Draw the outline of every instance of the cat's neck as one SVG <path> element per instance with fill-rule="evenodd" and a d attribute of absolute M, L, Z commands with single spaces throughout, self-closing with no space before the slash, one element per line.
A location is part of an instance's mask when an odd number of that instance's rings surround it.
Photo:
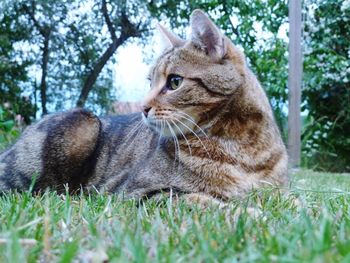
<path fill-rule="evenodd" d="M 217 113 L 206 127 L 207 132 L 209 136 L 225 138 L 230 140 L 231 139 L 238 141 L 240 140 L 246 143 L 255 143 L 263 129 L 268 129 L 269 124 L 272 117 L 272 113 L 269 106 L 267 98 L 259 83 L 252 74 L 248 74 L 246 82 L 240 87 L 236 91 L 221 110 L 221 111 Z M 260 98 L 257 102 L 256 97 Z"/>

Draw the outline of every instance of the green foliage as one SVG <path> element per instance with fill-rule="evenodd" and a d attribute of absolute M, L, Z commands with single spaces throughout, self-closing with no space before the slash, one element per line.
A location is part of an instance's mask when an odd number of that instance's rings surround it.
<path fill-rule="evenodd" d="M 5 12 L 0 15 L 0 92 L 0 105 L 9 104 L 14 112 L 23 116 L 26 123 L 30 123 L 35 113 L 35 108 L 30 101 L 30 97 L 24 97 L 22 94 L 25 89 L 24 84 L 28 79 L 27 67 L 31 64 L 30 60 L 25 58 L 22 53 L 14 48 L 14 46 L 19 43 L 29 35 L 25 27 L 23 27 L 19 21 L 17 9 L 14 9 L 10 12 Z"/>
<path fill-rule="evenodd" d="M 78 98 L 82 92 L 82 88 L 90 76 L 97 76 L 97 80 L 92 82 L 87 86 L 92 88 L 85 106 L 99 113 L 107 113 L 110 102 L 115 101 L 113 77 L 113 55 L 115 50 L 106 54 L 110 47 L 124 44 L 127 40 L 147 37 L 150 17 L 145 9 L 145 2 L 136 0 L 124 1 L 106 1 L 106 12 L 111 24 L 115 31 L 114 35 L 115 39 L 111 37 L 111 31 L 107 24 L 105 15 L 102 10 L 102 1 L 95 2 L 87 0 L 78 1 L 74 0 L 55 1 L 49 0 L 27 1 L 20 0 L 16 1 L 7 1 L 1 8 L 10 18 L 5 17 L 9 28 L 17 30 L 20 34 L 15 34 L 11 31 L 9 36 L 18 36 L 18 44 L 10 43 L 3 43 L 0 36 L 0 48 L 10 48 L 2 51 L 13 61 L 21 61 L 20 68 L 14 68 L 13 73 L 5 68 L 3 72 L 11 73 L 10 83 L 21 81 L 16 87 L 9 87 L 9 91 L 19 93 L 24 91 L 34 95 L 29 99 L 37 105 L 46 104 L 49 112 L 60 111 L 76 106 Z M 102 69 L 95 71 L 96 65 L 102 65 Z M 0 72 L 2 66 L 8 64 L 4 59 L 4 63 L 0 63 Z M 109 59 L 108 63 L 103 62 L 105 57 Z M 0 75 L 0 84 L 4 83 Z M 30 64 L 23 62 L 30 60 Z M 15 74 L 20 77 L 16 78 Z"/>
<path fill-rule="evenodd" d="M 108 32 L 101 34 L 101 30 L 104 26 L 104 19 L 100 11 L 101 7 L 100 2 L 94 3 L 87 1 L 68 1 L 65 5 L 69 10 L 64 15 L 70 17 L 62 19 L 61 29 L 55 29 L 55 34 L 51 41 L 56 44 L 51 49 L 51 65 L 58 70 L 49 74 L 48 81 L 51 88 L 49 91 L 51 102 L 54 106 L 54 111 L 75 107 L 78 98 L 87 76 L 107 47 L 110 41 Z M 99 113 L 106 113 L 109 108 L 109 104 L 115 99 L 112 78 L 112 63 L 108 63 L 99 75 L 88 98 L 86 107 Z M 84 5 L 90 5 L 90 9 L 85 12 L 77 12 L 73 10 L 84 9 Z"/>
<path fill-rule="evenodd" d="M 20 134 L 20 128 L 17 127 L 16 124 L 13 114 L 8 110 L 4 109 L 0 106 L 0 152 L 5 149 L 5 147 L 16 139 Z"/>
<path fill-rule="evenodd" d="M 124 201 L 113 195 L 97 194 L 75 196 L 61 195 L 51 192 L 33 196 L 30 192 L 18 193 L 7 193 L 0 196 L 0 238 L 4 244 L 0 244 L 0 262 L 7 262 L 91 262 L 175 262 L 179 261 L 188 262 L 348 262 L 350 255 L 350 222 L 349 213 L 350 203 L 349 194 L 350 186 L 349 175 L 317 173 L 303 171 L 293 177 L 290 194 L 284 194 L 276 189 L 266 189 L 249 193 L 247 197 L 231 201 L 227 207 L 219 209 L 215 206 L 202 210 L 194 205 L 190 206 L 172 199 L 164 198 L 157 202 L 153 200 L 138 202 L 134 200 Z M 246 207 L 260 207 L 261 214 L 253 216 L 246 212 Z M 299 203 L 294 203 L 296 195 Z M 240 208 L 242 213 L 236 213 Z"/>
<path fill-rule="evenodd" d="M 341 0 L 331 1 L 308 0 L 306 6 L 305 40 L 304 75 L 304 81 L 303 96 L 306 101 L 303 109 L 308 112 L 307 125 L 304 130 L 303 137 L 303 150 L 306 155 L 304 161 L 318 169 L 333 171 L 350 171 L 350 106 L 349 108 L 350 97 L 350 2 Z"/>

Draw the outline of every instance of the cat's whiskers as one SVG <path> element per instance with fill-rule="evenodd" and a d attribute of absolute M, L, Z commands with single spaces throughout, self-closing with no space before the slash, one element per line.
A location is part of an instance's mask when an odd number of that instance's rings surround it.
<path fill-rule="evenodd" d="M 197 127 L 207 138 L 209 138 L 207 134 L 204 131 L 195 121 L 191 116 L 182 111 L 177 111 L 179 112 L 175 112 L 171 113 L 174 114 L 178 116 L 187 120 Z"/>
<path fill-rule="evenodd" d="M 176 134 L 173 130 L 171 126 L 167 120 L 165 120 L 165 121 L 168 126 L 169 130 L 172 135 L 173 141 L 174 141 L 175 153 L 175 163 L 176 165 L 176 160 L 178 156 L 178 162 L 180 159 L 180 149 L 178 140 L 176 136 Z"/>
<path fill-rule="evenodd" d="M 125 142 L 126 142 L 133 137 L 134 134 L 135 136 L 135 132 L 139 130 L 143 125 L 143 121 L 141 119 L 127 134 L 125 137 Z"/>
<path fill-rule="evenodd" d="M 196 138 L 200 143 L 206 152 L 206 153 L 210 159 L 211 158 L 209 152 L 206 147 L 204 143 L 197 133 L 188 125 L 179 119 L 181 118 L 188 121 L 190 123 L 194 125 L 194 127 L 197 127 L 200 132 L 208 139 L 208 135 L 204 132 L 202 128 L 197 125 L 194 120 L 191 116 L 181 111 L 180 112 L 176 112 L 172 110 L 170 110 L 170 115 L 169 112 L 167 118 L 158 119 L 158 121 L 164 121 L 170 133 L 174 143 L 175 151 L 175 163 L 177 158 L 178 159 L 180 160 L 180 155 L 181 151 L 180 144 L 177 137 L 176 133 L 174 129 L 176 128 L 184 139 L 188 147 L 190 156 L 192 156 L 192 148 L 190 143 L 186 136 L 179 125 L 180 125 L 181 125 L 190 131 Z M 159 129 L 157 123 L 156 122 L 156 126 L 159 131 Z M 180 124 L 176 124 L 177 121 Z"/>
<path fill-rule="evenodd" d="M 179 123 L 189 130 L 189 131 L 195 135 L 195 136 L 199 141 L 205 150 L 209 158 L 211 158 L 211 157 L 208 151 L 203 142 L 197 134 L 196 132 L 195 132 L 188 126 L 184 123 L 178 119 L 176 119 Z"/>
<path fill-rule="evenodd" d="M 189 151 L 190 155 L 191 157 L 192 155 L 192 151 L 189 143 L 186 137 L 179 126 L 172 120 L 171 121 L 179 131 L 185 140 L 188 146 Z M 175 120 L 176 122 L 176 119 Z"/>
<path fill-rule="evenodd" d="M 143 128 L 145 124 L 142 122 L 141 121 L 141 125 L 139 125 L 138 129 L 137 127 L 137 132 L 136 134 L 130 143 L 131 146 L 139 136 L 139 135 L 142 131 L 143 129 L 141 128 Z"/>
<path fill-rule="evenodd" d="M 163 135 L 164 129 L 163 124 L 163 120 L 158 120 L 156 126 L 157 124 L 157 127 L 159 130 L 159 138 L 157 144 L 157 150 L 159 149 L 161 140 Z M 159 127 L 160 125 L 160 128 L 158 128 Z"/>

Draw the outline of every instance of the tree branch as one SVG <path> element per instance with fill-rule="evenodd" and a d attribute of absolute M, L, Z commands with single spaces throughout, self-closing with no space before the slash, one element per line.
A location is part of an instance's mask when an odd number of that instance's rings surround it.
<path fill-rule="evenodd" d="M 49 51 L 50 53 L 49 44 L 49 36 L 51 35 L 48 35 L 44 37 L 44 43 L 42 50 L 43 50 L 42 65 L 42 74 L 41 79 L 40 90 L 42 109 L 42 114 L 45 115 L 48 113 L 46 106 L 47 100 L 46 90 L 47 91 L 46 79 L 48 71 Z"/>
<path fill-rule="evenodd" d="M 23 4 L 23 8 L 32 21 L 34 25 L 38 30 L 42 36 L 45 36 L 47 34 L 47 30 L 45 30 L 45 27 L 40 25 L 38 21 L 36 20 L 35 15 L 35 2 L 33 1 L 31 1 L 31 4 L 29 8 L 26 4 Z"/>
<path fill-rule="evenodd" d="M 109 31 L 111 35 L 112 41 L 115 41 L 117 39 L 114 26 L 113 25 L 111 21 L 108 13 L 106 0 L 102 0 L 102 13 L 104 17 L 106 23 Z"/>
<path fill-rule="evenodd" d="M 228 8 L 226 2 L 224 1 L 223 5 L 223 9 L 224 13 L 228 16 L 228 19 L 232 28 L 232 32 L 239 38 L 240 38 L 240 34 L 238 29 L 238 25 L 236 28 L 233 24 L 230 18 L 230 13 L 228 12 Z"/>
<path fill-rule="evenodd" d="M 140 36 L 139 25 L 135 26 L 129 19 L 127 15 L 123 11 L 120 17 L 121 33 L 121 34 L 119 38 L 122 39 L 124 39 L 130 37 L 138 37 Z"/>
<path fill-rule="evenodd" d="M 92 69 L 88 74 L 83 86 L 77 102 L 77 107 L 83 107 L 88 97 L 89 93 L 93 87 L 100 73 L 107 62 L 113 55 L 118 48 L 120 46 L 125 43 L 126 40 L 132 37 L 138 37 L 141 35 L 140 28 L 140 24 L 138 25 L 133 24 L 129 19 L 125 10 L 126 6 L 126 2 L 124 1 L 122 2 L 120 7 L 121 9 L 119 17 L 119 21 L 118 25 L 121 29 L 119 37 L 116 37 L 115 28 L 114 28 L 107 11 L 106 0 L 102 0 L 102 12 L 108 27 L 109 31 L 111 35 L 112 42 L 99 59 L 97 60 Z"/>
<path fill-rule="evenodd" d="M 84 64 L 88 70 L 92 70 L 92 66 L 90 62 L 91 61 L 88 51 L 89 53 L 89 48 L 84 37 L 82 35 L 81 45 L 79 40 L 80 32 L 76 27 L 74 24 L 70 24 L 69 27 L 73 34 L 72 38 L 70 38 L 71 40 L 78 50 L 81 58 Z"/>
<path fill-rule="evenodd" d="M 83 107 L 88 97 L 88 95 L 96 81 L 98 77 L 98 76 L 107 62 L 117 49 L 117 48 L 125 42 L 127 38 L 125 39 L 117 38 L 116 40 L 111 43 L 107 49 L 103 54 L 98 60 L 91 71 L 89 72 L 86 80 L 85 81 L 77 102 L 77 107 Z"/>
<path fill-rule="evenodd" d="M 42 72 L 40 86 L 40 91 L 42 110 L 42 114 L 44 115 L 48 113 L 46 105 L 47 101 L 47 89 L 46 80 L 48 72 L 48 65 L 50 49 L 49 45 L 52 28 L 46 25 L 40 25 L 36 18 L 35 17 L 35 1 L 33 0 L 30 3 L 30 7 L 25 4 L 22 5 L 23 9 L 39 32 L 43 38 L 43 46 L 41 47 L 42 53 L 42 57 L 41 68 Z"/>

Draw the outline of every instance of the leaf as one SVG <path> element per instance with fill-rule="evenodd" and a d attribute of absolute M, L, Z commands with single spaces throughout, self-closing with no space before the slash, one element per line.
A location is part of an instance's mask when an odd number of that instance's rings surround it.
<path fill-rule="evenodd" d="M 5 132 L 10 132 L 13 127 L 14 127 L 15 123 L 13 120 L 6 120 L 8 121 L 0 122 L 0 128 L 5 130 Z"/>

